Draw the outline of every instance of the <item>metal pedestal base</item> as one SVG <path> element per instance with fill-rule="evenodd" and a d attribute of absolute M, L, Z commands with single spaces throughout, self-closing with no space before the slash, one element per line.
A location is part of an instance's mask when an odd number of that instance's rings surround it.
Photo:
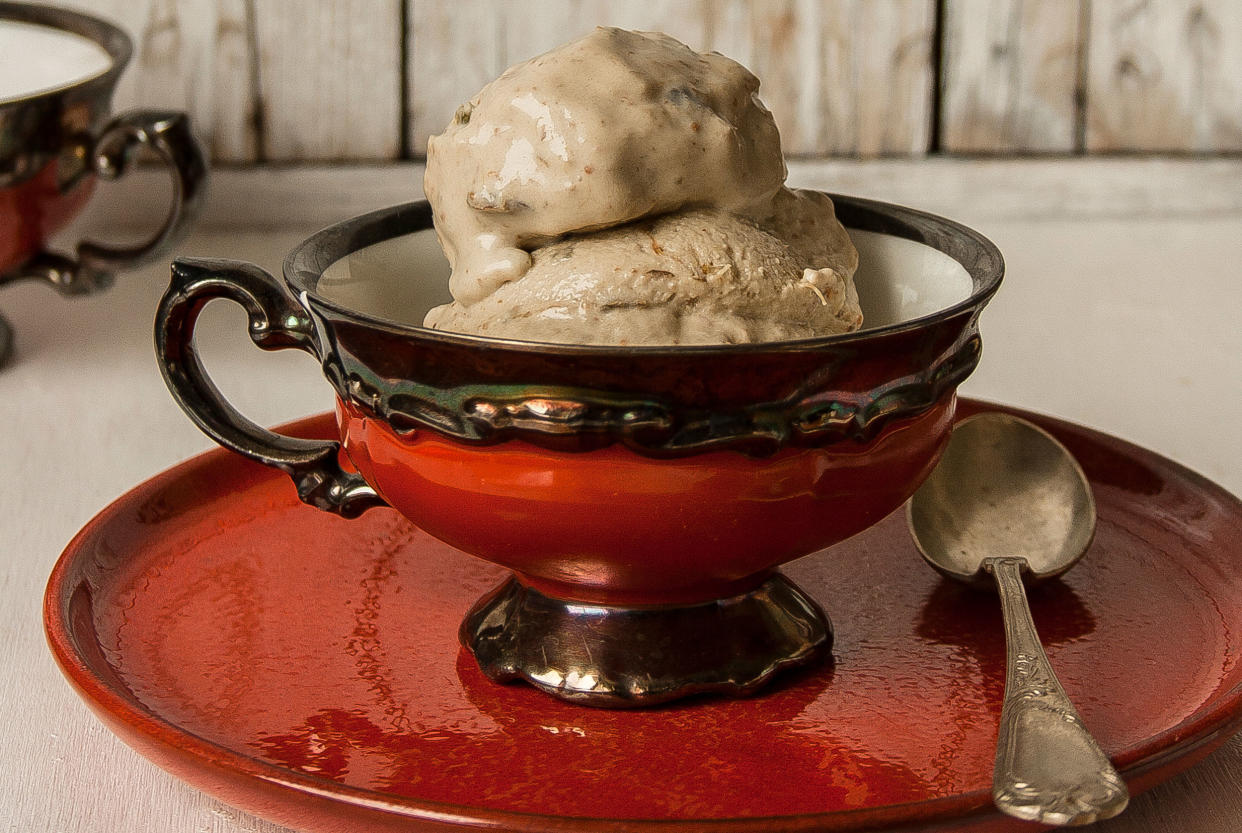
<path fill-rule="evenodd" d="M 781 574 L 774 574 L 755 590 L 733 597 L 685 606 L 636 607 L 593 605 L 548 597 L 511 578 L 473 607 L 460 628 L 460 637 L 487 676 L 496 681 L 524 680 L 557 698 L 590 706 L 621 708 L 647 706 L 705 692 L 744 696 L 762 687 L 777 671 L 826 658 L 833 638 L 830 623 L 818 605 Z"/>

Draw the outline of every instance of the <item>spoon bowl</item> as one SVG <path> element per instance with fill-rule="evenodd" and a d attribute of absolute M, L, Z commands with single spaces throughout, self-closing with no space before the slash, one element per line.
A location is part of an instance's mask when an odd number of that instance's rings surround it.
<path fill-rule="evenodd" d="M 926 561 L 947 577 L 977 585 L 995 583 L 1001 599 L 1006 631 L 1007 669 L 993 781 L 993 799 L 999 809 L 1011 816 L 1053 825 L 1083 825 L 1118 814 L 1129 803 L 1125 783 L 1087 730 L 1056 676 L 1040 644 L 1022 583 L 1060 575 L 1078 561 L 1089 547 L 1096 524 L 1095 504 L 1086 476 L 1070 452 L 1048 433 L 1019 417 L 985 412 L 957 424 L 940 462 L 908 503 L 908 523 L 915 542 Z"/>
<path fill-rule="evenodd" d="M 1064 573 L 1085 553 L 1093 536 L 1096 522 L 1095 502 L 1087 480 L 1076 460 L 1055 438 L 1031 422 L 1006 414 L 984 413 L 958 423 L 940 462 L 909 504 L 910 523 L 918 547 L 929 564 L 950 578 L 990 587 L 992 580 L 984 562 L 999 555 L 1024 557 L 1028 579 L 1047 579 Z"/>

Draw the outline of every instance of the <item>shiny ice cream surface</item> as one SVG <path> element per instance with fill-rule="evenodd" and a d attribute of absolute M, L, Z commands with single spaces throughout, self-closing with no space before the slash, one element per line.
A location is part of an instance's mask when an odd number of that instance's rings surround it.
<path fill-rule="evenodd" d="M 858 257 L 827 196 L 784 188 L 785 168 L 775 123 L 757 97 L 759 82 L 746 68 L 716 53 L 700 54 L 666 35 L 604 28 L 509 69 L 460 109 L 447 130 L 429 141 L 425 190 L 434 212 L 436 232 L 452 267 L 452 303 L 430 311 L 424 324 L 443 330 L 546 342 L 602 344 L 712 344 L 811 338 L 856 329 L 862 321 L 852 280 Z"/>
<path fill-rule="evenodd" d="M 831 268 L 805 269 L 790 245 L 745 219 L 719 210 L 692 210 L 667 214 L 592 234 L 573 236 L 534 250 L 531 267 L 521 279 L 503 284 L 473 305 L 451 304 L 433 309 L 426 322 L 433 327 L 482 335 L 561 343 L 630 344 L 689 344 L 744 343 L 830 335 L 857 328 L 862 321 L 854 285 Z"/>

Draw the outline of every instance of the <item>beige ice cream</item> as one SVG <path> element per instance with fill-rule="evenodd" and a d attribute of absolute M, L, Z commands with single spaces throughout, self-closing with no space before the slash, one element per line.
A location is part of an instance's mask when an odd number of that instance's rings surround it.
<path fill-rule="evenodd" d="M 452 303 L 432 310 L 424 323 L 439 329 L 542 341 L 607 344 L 691 344 L 765 341 L 826 335 L 857 328 L 862 321 L 852 280 L 858 257 L 826 196 L 784 188 L 785 169 L 774 122 L 756 96 L 759 81 L 740 65 L 715 53 L 700 55 L 668 36 L 599 28 L 587 36 L 506 71 L 460 110 L 446 131 L 429 142 L 425 189 L 435 216 L 436 231 L 452 267 Z"/>
<path fill-rule="evenodd" d="M 569 237 L 533 250 L 531 266 L 519 280 L 504 283 L 473 305 L 455 303 L 434 309 L 425 321 L 429 326 L 482 335 L 565 343 L 630 344 L 681 344 L 742 343 L 812 337 L 856 328 L 862 321 L 852 283 L 830 267 L 810 270 L 789 244 L 743 218 L 717 209 L 695 209 L 665 214 L 613 229 Z"/>

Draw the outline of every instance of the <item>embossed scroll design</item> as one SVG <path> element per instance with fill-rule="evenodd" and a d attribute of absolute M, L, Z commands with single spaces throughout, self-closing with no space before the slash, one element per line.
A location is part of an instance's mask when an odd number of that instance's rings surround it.
<path fill-rule="evenodd" d="M 1019 818 L 1057 825 L 1081 825 L 1116 815 L 1128 804 L 1128 788 L 1085 726 L 1055 674 L 1039 640 L 1026 600 L 1021 578 L 1024 558 L 989 558 L 985 565 L 995 578 L 1004 610 L 1008 661 L 993 781 L 993 798 L 999 810 Z"/>
<path fill-rule="evenodd" d="M 516 384 L 469 384 L 443 389 L 411 380 L 383 378 L 367 369 L 366 362 L 341 355 L 339 346 L 334 360 L 325 362 L 325 373 L 341 396 L 402 433 L 428 428 L 467 443 L 483 445 L 519 438 L 536 444 L 563 447 L 565 438 L 592 438 L 591 448 L 617 441 L 647 456 L 675 457 L 729 448 L 752 456 L 767 456 L 787 446 L 819 446 L 846 439 L 869 441 L 894 419 L 919 415 L 962 382 L 979 363 L 981 341 L 972 324 L 964 336 L 921 372 L 893 379 L 863 393 L 817 389 L 800 391 L 787 399 L 716 410 L 681 407 L 667 401 L 572 387 L 546 387 Z"/>

